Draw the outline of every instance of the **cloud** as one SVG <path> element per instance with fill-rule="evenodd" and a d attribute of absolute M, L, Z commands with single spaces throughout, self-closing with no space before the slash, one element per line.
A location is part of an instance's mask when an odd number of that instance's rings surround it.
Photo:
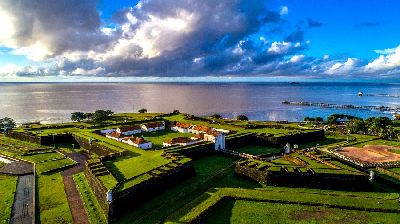
<path fill-rule="evenodd" d="M 280 15 L 287 15 L 289 11 L 288 7 L 286 6 L 282 6 L 280 10 Z"/>
<path fill-rule="evenodd" d="M 294 63 L 298 63 L 304 60 L 305 56 L 303 55 L 295 55 L 291 57 L 290 62 Z"/>
<path fill-rule="evenodd" d="M 379 52 L 382 53 L 379 57 L 374 60 L 366 65 L 363 69 L 367 72 L 388 71 L 387 70 L 397 69 L 400 68 L 400 45 L 396 48 L 392 49 L 388 49 L 377 51 L 375 52 Z"/>
<path fill-rule="evenodd" d="M 359 63 L 359 59 L 355 58 L 348 58 L 346 62 L 338 62 L 332 65 L 326 72 L 328 74 L 343 74 L 345 75 L 351 72 L 354 72 L 354 70 L 358 64 Z"/>
<path fill-rule="evenodd" d="M 317 27 L 321 27 L 323 25 L 321 22 L 311 19 L 310 17 L 307 21 L 307 23 L 308 27 L 313 28 Z"/>

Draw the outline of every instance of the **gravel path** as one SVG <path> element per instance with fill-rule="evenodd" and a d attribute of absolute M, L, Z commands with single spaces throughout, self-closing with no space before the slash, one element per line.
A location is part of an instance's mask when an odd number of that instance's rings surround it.
<path fill-rule="evenodd" d="M 13 207 L 10 224 L 32 224 L 33 222 L 35 213 L 34 212 L 34 188 L 35 182 L 33 174 L 29 175 L 19 176 Z"/>

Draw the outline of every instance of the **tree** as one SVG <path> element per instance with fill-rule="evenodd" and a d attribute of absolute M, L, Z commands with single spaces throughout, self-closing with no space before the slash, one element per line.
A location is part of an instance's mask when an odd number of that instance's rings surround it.
<path fill-rule="evenodd" d="M 86 117 L 84 112 L 73 112 L 71 115 L 71 120 L 73 121 L 77 121 L 79 122 L 85 119 Z"/>
<path fill-rule="evenodd" d="M 211 118 L 218 119 L 222 119 L 222 116 L 219 114 L 214 114 L 210 116 Z"/>
<path fill-rule="evenodd" d="M 113 113 L 111 110 L 96 110 L 91 117 L 91 120 L 95 123 L 101 123 L 109 118 Z"/>
<path fill-rule="evenodd" d="M 180 111 L 176 109 L 171 113 L 176 114 L 180 114 Z"/>
<path fill-rule="evenodd" d="M 395 115 L 395 120 L 400 120 L 400 114 L 395 114 L 394 117 Z"/>
<path fill-rule="evenodd" d="M 0 120 L 0 127 L 1 131 L 7 132 L 6 131 L 15 127 L 16 125 L 15 121 L 11 118 L 6 117 L 1 119 Z"/>
<path fill-rule="evenodd" d="M 306 118 L 305 116 L 303 120 L 306 122 L 309 122 L 313 120 L 309 117 L 307 115 Z"/>
<path fill-rule="evenodd" d="M 317 117 L 313 120 L 317 123 L 319 123 L 323 122 L 323 118 L 321 117 Z"/>
<path fill-rule="evenodd" d="M 143 108 L 141 109 L 139 109 L 138 112 L 141 113 L 147 113 L 147 109 Z"/>
<path fill-rule="evenodd" d="M 351 119 L 346 125 L 346 129 L 347 129 L 349 133 L 354 133 L 365 132 L 367 129 L 364 121 L 360 119 Z"/>
<path fill-rule="evenodd" d="M 244 115 L 238 115 L 236 118 L 236 120 L 244 121 L 248 121 L 248 117 Z"/>

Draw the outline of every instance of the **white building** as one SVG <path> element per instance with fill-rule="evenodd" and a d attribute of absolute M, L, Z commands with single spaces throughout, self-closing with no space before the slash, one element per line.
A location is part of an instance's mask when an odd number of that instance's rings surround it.
<path fill-rule="evenodd" d="M 161 122 L 154 122 L 145 124 L 144 123 L 141 127 L 142 130 L 148 132 L 152 132 L 156 131 L 165 130 L 165 122 L 163 121 L 159 121 Z"/>
<path fill-rule="evenodd" d="M 163 143 L 163 147 L 168 147 L 177 145 L 184 146 L 190 145 L 200 142 L 198 141 L 192 140 L 191 138 L 185 137 L 178 137 L 176 138 L 175 138 L 168 140 L 164 142 Z"/>
<path fill-rule="evenodd" d="M 117 130 L 115 131 L 124 135 L 129 135 L 138 134 L 142 132 L 141 126 L 137 125 L 134 125 L 130 126 L 126 126 L 115 129 Z"/>
<path fill-rule="evenodd" d="M 103 134 L 110 134 L 116 131 L 116 129 L 108 129 L 106 130 L 100 130 L 100 133 Z"/>
<path fill-rule="evenodd" d="M 112 139 L 116 140 L 117 141 L 122 141 L 122 139 L 126 136 L 124 136 L 117 132 L 113 132 L 109 134 L 106 134 L 106 137 Z"/>
<path fill-rule="evenodd" d="M 188 128 L 192 127 L 191 124 L 180 122 L 176 122 L 171 128 L 172 131 L 176 131 L 182 133 L 189 133 L 191 130 Z"/>
<path fill-rule="evenodd" d="M 121 141 L 123 142 L 133 146 L 137 147 L 141 149 L 148 149 L 152 148 L 152 142 L 146 140 L 142 137 L 126 137 Z"/>

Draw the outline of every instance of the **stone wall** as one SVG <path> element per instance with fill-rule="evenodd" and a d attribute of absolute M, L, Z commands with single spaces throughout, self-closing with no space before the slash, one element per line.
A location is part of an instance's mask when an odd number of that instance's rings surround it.
<path fill-rule="evenodd" d="M 105 146 L 101 145 L 95 141 L 92 141 L 92 144 L 85 138 L 75 135 L 73 135 L 74 139 L 80 146 L 81 147 L 85 149 L 91 153 L 94 153 L 99 156 L 104 157 L 101 159 L 105 160 L 118 157 L 118 156 L 122 156 L 126 154 L 128 152 L 126 151 L 120 152 L 116 152 L 116 151 Z"/>

